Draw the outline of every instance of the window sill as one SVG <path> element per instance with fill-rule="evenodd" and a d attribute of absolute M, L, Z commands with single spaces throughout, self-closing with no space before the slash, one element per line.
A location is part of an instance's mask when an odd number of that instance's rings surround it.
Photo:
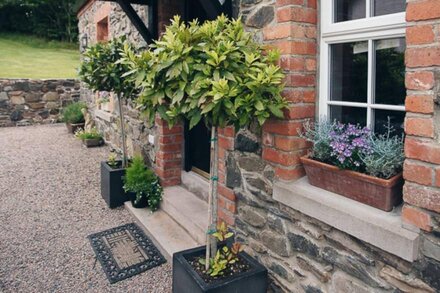
<path fill-rule="evenodd" d="M 331 192 L 316 187 L 309 184 L 307 176 L 292 183 L 278 182 L 274 183 L 273 198 L 283 204 L 321 221 L 333 227 L 383 250 L 411 262 L 417 259 L 419 243 L 419 234 L 402 227 L 401 213 L 401 209 L 398 208 L 391 212 L 385 212 Z"/>

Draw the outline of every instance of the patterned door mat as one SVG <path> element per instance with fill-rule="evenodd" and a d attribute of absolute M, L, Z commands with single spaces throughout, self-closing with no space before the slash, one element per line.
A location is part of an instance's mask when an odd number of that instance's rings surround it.
<path fill-rule="evenodd" d="M 135 223 L 131 223 L 94 234 L 88 236 L 97 258 L 100 262 L 103 269 L 108 279 L 111 284 L 133 276 L 162 264 L 166 262 L 166 260 L 152 242 Z"/>

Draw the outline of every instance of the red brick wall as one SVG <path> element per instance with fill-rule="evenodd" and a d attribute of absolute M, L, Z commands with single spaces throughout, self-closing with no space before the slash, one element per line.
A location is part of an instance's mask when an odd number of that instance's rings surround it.
<path fill-rule="evenodd" d="M 156 118 L 156 125 L 157 145 L 155 169 L 156 174 L 160 177 L 162 187 L 178 185 L 181 183 L 182 157 L 183 141 L 183 126 L 180 124 L 176 125 L 172 128 L 169 128 L 168 124 L 163 120 L 159 118 Z"/>
<path fill-rule="evenodd" d="M 234 225 L 234 215 L 236 212 L 236 198 L 234 192 L 230 189 L 226 187 L 226 168 L 227 152 L 234 150 L 234 140 L 235 132 L 232 126 L 225 128 L 220 128 L 218 133 L 219 153 L 219 159 L 218 163 L 219 169 L 218 194 L 218 219 L 225 222 L 229 225 Z"/>
<path fill-rule="evenodd" d="M 440 68 L 440 2 L 436 0 L 424 0 L 420 1 L 412 1 L 408 3 L 406 16 L 408 24 L 406 35 L 407 39 L 406 64 L 407 68 L 406 79 L 407 92 L 406 105 L 407 115 L 405 123 L 406 140 L 405 145 L 405 151 L 406 159 L 404 167 L 404 176 L 405 180 L 403 218 L 405 222 L 416 226 L 427 231 L 431 231 L 435 225 L 433 218 L 440 210 L 440 145 L 439 140 L 440 136 L 439 123 Z"/>
<path fill-rule="evenodd" d="M 285 113 L 285 120 L 270 120 L 263 126 L 263 158 L 274 166 L 277 178 L 288 180 L 293 180 L 305 175 L 304 170 L 300 163 L 299 158 L 307 152 L 308 144 L 299 137 L 298 133 L 305 120 L 315 117 L 316 80 L 317 76 L 317 5 L 316 0 L 276 0 L 276 18 L 274 24 L 263 29 L 264 41 L 280 49 L 282 54 L 280 64 L 287 74 L 284 95 L 289 102 L 289 108 Z"/>

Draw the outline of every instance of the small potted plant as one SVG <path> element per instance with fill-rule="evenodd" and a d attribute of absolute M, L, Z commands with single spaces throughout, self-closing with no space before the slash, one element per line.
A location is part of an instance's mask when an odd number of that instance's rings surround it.
<path fill-rule="evenodd" d="M 154 173 L 154 172 L 146 167 L 141 156 L 134 156 L 130 166 L 126 169 L 126 173 L 124 177 L 124 185 L 123 187 L 132 203 L 133 207 L 138 208 L 144 208 L 148 206 L 153 212 L 157 210 L 162 199 L 162 194 L 163 190 L 159 183 L 158 177 Z"/>
<path fill-rule="evenodd" d="M 304 126 L 305 130 L 302 136 L 313 144 L 312 152 L 308 155 L 301 158 L 310 184 L 347 197 L 385 211 L 390 211 L 395 206 L 401 203 L 403 182 L 402 169 L 404 159 L 403 144 L 403 136 L 392 135 L 393 130 L 388 122 L 386 134 L 374 134 L 366 127 L 350 124 L 344 124 L 337 122 L 329 122 L 324 118 L 312 125 L 309 121 Z"/>
<path fill-rule="evenodd" d="M 267 292 L 268 280 L 268 270 L 243 251 L 243 246 L 239 242 L 227 241 L 235 235 L 227 229 L 226 223 L 222 222 L 218 224 L 216 232 L 212 234 L 219 242 L 219 248 L 214 256 L 209 259 L 210 267 L 206 270 L 205 250 L 204 246 L 179 252 L 173 255 L 173 293 L 214 292 L 220 292 L 224 293 L 233 292 L 245 292 L 260 293 Z"/>
<path fill-rule="evenodd" d="M 98 132 L 96 128 L 93 128 L 89 131 L 83 130 L 81 129 L 76 132 L 75 135 L 78 139 L 82 140 L 83 144 L 87 147 L 94 147 L 101 146 L 103 143 L 103 136 Z"/>
<path fill-rule="evenodd" d="M 81 110 L 87 106 L 82 102 L 76 102 L 71 104 L 70 104 L 65 107 L 62 112 L 62 121 L 66 123 L 66 125 L 68 132 L 73 134 L 77 132 L 79 129 L 83 129 L 84 127 L 84 118 L 83 114 Z"/>
<path fill-rule="evenodd" d="M 107 204 L 111 208 L 115 208 L 124 204 L 124 202 L 128 200 L 128 197 L 123 188 L 123 177 L 125 174 L 125 168 L 122 167 L 122 160 L 117 160 L 117 156 L 115 152 L 111 152 L 107 160 L 101 162 L 101 195 Z"/>

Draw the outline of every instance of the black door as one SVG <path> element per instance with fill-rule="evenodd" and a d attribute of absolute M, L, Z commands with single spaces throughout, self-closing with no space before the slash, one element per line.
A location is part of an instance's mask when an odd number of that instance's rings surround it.
<path fill-rule="evenodd" d="M 186 123 L 185 132 L 185 171 L 194 171 L 205 177 L 209 177 L 210 167 L 210 139 L 211 131 L 205 125 L 203 121 L 202 121 L 190 130 L 188 128 L 188 123 Z M 209 1 L 207 0 L 185 0 L 185 8 L 184 19 L 187 21 L 191 21 L 198 18 L 199 23 L 203 23 L 204 21 L 213 19 L 216 17 L 210 17 L 201 3 L 201 1 Z M 230 16 L 232 8 L 231 6 L 232 0 L 226 0 L 222 6 L 222 11 L 218 11 L 218 15 L 223 14 Z M 218 1 L 222 3 L 218 0 L 208 0 L 211 1 Z"/>

